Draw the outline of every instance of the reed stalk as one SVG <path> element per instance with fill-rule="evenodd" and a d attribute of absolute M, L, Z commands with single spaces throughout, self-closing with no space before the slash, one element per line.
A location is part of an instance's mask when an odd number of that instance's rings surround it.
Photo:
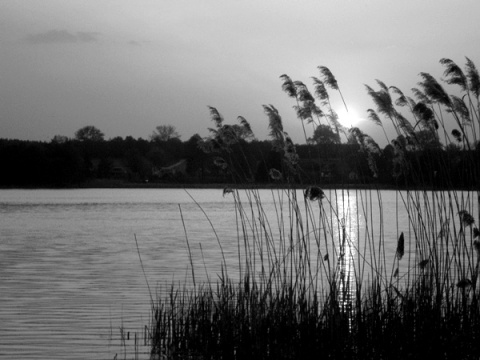
<path fill-rule="evenodd" d="M 462 78 L 454 62 L 442 60 L 452 78 L 446 82 L 454 85 L 463 80 L 460 91 L 467 92 L 465 108 L 471 109 L 475 121 L 462 118 L 460 106 L 429 74 L 422 73 L 422 92 L 417 92 L 417 101 L 407 97 L 398 89 L 379 82 L 380 91 L 367 87 L 378 109 L 395 127 L 397 138 L 392 140 L 398 185 L 395 209 L 385 209 L 381 191 L 373 185 L 366 189 L 350 188 L 329 191 L 303 180 L 295 148 L 284 131 L 280 116 L 273 106 L 265 106 L 274 148 L 282 157 L 281 168 L 271 169 L 272 179 L 283 183 L 270 192 L 274 212 L 267 212 L 263 192 L 254 187 L 244 190 L 226 188 L 223 195 L 231 197 L 236 216 L 238 263 L 238 278 L 229 272 L 219 236 L 215 233 L 222 255 L 222 274 L 215 283 L 200 284 L 197 279 L 195 287 L 172 288 L 164 297 L 159 297 L 153 306 L 150 330 L 151 358 L 186 359 L 280 359 L 318 358 L 353 359 L 416 359 L 425 357 L 447 359 L 477 359 L 480 355 L 480 317 L 478 275 L 480 264 L 480 241 L 478 227 L 480 197 L 477 135 L 479 106 L 478 75 L 472 62 L 467 62 L 467 75 Z M 215 153 L 226 161 L 218 163 L 227 170 L 235 165 L 228 162 L 228 154 L 239 140 L 240 133 L 227 132 L 220 113 L 212 110 L 217 127 L 212 136 L 203 142 L 203 149 L 215 149 L 209 143 L 221 144 Z M 373 140 L 358 129 L 351 129 L 351 134 L 368 160 L 371 178 L 375 175 L 375 163 L 382 152 Z M 449 168 L 453 155 L 465 164 L 464 175 L 473 186 L 461 190 L 453 187 L 455 174 Z M 460 127 L 460 148 L 445 136 L 445 143 L 438 142 L 438 131 L 446 131 L 449 125 Z M 299 87 L 304 85 L 283 75 L 283 88 L 300 106 Z M 436 147 L 433 152 L 426 151 L 417 129 L 432 134 Z M 387 239 L 384 218 L 395 215 L 396 239 Z M 411 123 L 395 106 L 409 103 Z M 441 190 L 431 189 L 432 181 L 441 176 Z M 439 106 L 452 116 L 447 119 L 435 108 Z M 394 103 L 390 93 L 403 96 L 402 101 Z M 370 115 L 381 125 L 381 118 L 369 108 Z M 418 111 L 421 106 L 428 116 L 420 119 Z M 455 155 L 447 153 L 454 145 L 460 151 Z"/>

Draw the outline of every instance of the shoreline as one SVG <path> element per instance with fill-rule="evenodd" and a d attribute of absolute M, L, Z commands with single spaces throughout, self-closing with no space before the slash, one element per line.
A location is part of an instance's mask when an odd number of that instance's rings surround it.
<path fill-rule="evenodd" d="M 310 186 L 316 186 L 322 189 L 333 190 L 333 189 L 342 190 L 366 190 L 419 191 L 478 191 L 478 189 L 465 187 L 463 188 L 434 187 L 416 186 L 393 186 L 389 184 L 368 184 L 354 183 L 340 184 L 336 183 L 318 184 L 311 183 L 305 184 L 269 183 L 245 183 L 241 184 L 227 183 L 173 183 L 127 182 L 119 180 L 95 180 L 72 186 L 20 186 L 0 187 L 0 190 L 19 189 L 29 190 L 42 189 L 49 189 L 53 190 L 58 189 L 145 189 L 180 189 L 184 188 L 197 189 L 223 189 L 227 188 L 238 189 L 305 189 Z"/>

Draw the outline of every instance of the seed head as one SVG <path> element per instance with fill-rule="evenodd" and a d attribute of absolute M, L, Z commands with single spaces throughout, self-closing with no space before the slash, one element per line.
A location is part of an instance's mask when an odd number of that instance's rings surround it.
<path fill-rule="evenodd" d="M 315 186 L 311 186 L 304 190 L 304 196 L 308 199 L 312 201 L 318 200 L 322 200 L 324 197 L 324 192 L 319 187 Z"/>

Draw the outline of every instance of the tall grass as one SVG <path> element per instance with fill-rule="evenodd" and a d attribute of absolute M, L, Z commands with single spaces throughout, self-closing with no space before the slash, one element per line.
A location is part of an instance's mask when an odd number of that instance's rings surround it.
<path fill-rule="evenodd" d="M 396 190 L 396 209 L 385 209 L 381 191 L 372 186 L 368 189 L 349 188 L 326 191 L 314 180 L 302 178 L 295 146 L 283 129 L 281 116 L 273 105 L 264 105 L 274 148 L 282 157 L 281 167 L 270 169 L 270 176 L 282 185 L 270 191 L 268 203 L 273 205 L 274 211 L 266 210 L 265 192 L 253 187 L 241 191 L 234 186 L 224 188 L 224 195 L 231 197 L 236 214 L 238 263 L 232 272 L 224 258 L 216 281 L 197 282 L 191 261 L 193 286 L 172 286 L 166 295 L 154 301 L 150 329 L 151 359 L 287 359 L 320 358 L 347 359 L 415 359 L 419 358 L 476 359 L 480 356 L 480 316 L 478 275 L 480 264 L 479 213 L 480 191 L 478 137 L 480 133 L 479 76 L 473 63 L 468 58 L 465 73 L 449 59 L 442 59 L 447 84 L 459 85 L 459 95 L 449 95 L 431 75 L 422 72 L 421 89 L 414 89 L 416 100 L 406 96 L 396 87 L 388 87 L 378 80 L 379 90 L 366 86 L 378 110 L 368 109 L 369 117 L 382 127 L 385 120 L 392 122 L 396 137 L 390 140 L 394 153 L 395 175 L 402 190 Z M 381 150 L 372 138 L 356 128 L 345 131 L 339 124 L 326 89 L 339 90 L 337 81 L 326 67 L 318 67 L 325 79 L 314 78 L 315 94 L 311 94 L 305 84 L 282 74 L 283 88 L 295 101 L 294 105 L 302 123 L 326 124 L 357 142 L 368 160 L 371 178 L 379 174 L 376 166 Z M 215 162 L 239 183 L 250 176 L 251 170 L 237 171 L 231 151 L 242 152 L 241 141 L 251 135 L 250 125 L 243 117 L 238 125 L 226 125 L 216 108 L 210 108 L 215 127 L 210 138 L 204 139 L 200 146 L 216 155 Z M 453 176 L 446 164 L 451 162 L 450 157 L 457 157 L 465 166 L 462 176 L 468 177 L 470 188 L 459 190 L 453 187 Z M 384 218 L 393 214 L 396 219 L 395 240 L 387 238 Z M 431 177 L 442 176 L 442 190 L 431 190 Z M 434 143 L 437 153 L 423 151 Z M 447 154 L 438 159 L 436 153 Z M 398 109 L 406 109 L 407 116 Z"/>

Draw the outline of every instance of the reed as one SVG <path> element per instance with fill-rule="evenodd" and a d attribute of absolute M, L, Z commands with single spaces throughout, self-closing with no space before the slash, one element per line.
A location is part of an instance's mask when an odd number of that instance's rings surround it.
<path fill-rule="evenodd" d="M 396 209 L 387 209 L 396 215 L 396 238 L 387 238 L 384 221 L 386 214 L 381 192 L 373 185 L 366 189 L 348 188 L 327 191 L 319 186 L 318 180 L 303 178 L 295 145 L 284 131 L 280 114 L 273 105 L 265 105 L 273 147 L 281 158 L 278 168 L 269 169 L 272 180 L 278 182 L 278 189 L 270 190 L 269 198 L 275 210 L 266 211 L 265 191 L 252 187 L 242 191 L 233 186 L 224 188 L 224 196 L 230 196 L 237 215 L 238 264 L 229 266 L 223 256 L 221 273 L 215 282 L 199 283 L 197 278 L 193 286 L 172 286 L 165 296 L 160 296 L 153 302 L 150 329 L 151 359 L 300 359 L 307 358 L 362 359 L 415 359 L 419 358 L 476 359 L 480 356 L 480 317 L 478 275 L 480 264 L 479 212 L 480 192 L 478 137 L 480 133 L 479 76 L 474 64 L 468 58 L 465 73 L 452 60 L 442 59 L 447 85 L 459 85 L 457 95 L 449 95 L 431 75 L 423 73 L 414 99 L 378 80 L 379 90 L 366 86 L 378 110 L 368 109 L 369 118 L 383 128 L 383 117 L 394 126 L 396 137 L 389 141 L 393 147 L 394 173 L 399 187 L 396 191 Z M 356 142 L 367 159 L 371 178 L 378 176 L 376 164 L 383 152 L 371 137 L 356 128 L 348 130 L 338 128 L 325 85 L 339 91 L 337 81 L 326 67 L 319 67 L 326 82 L 314 78 L 315 93 L 311 96 L 306 85 L 282 74 L 283 90 L 294 99 L 299 120 L 319 124 L 323 121 Z M 248 122 L 241 116 L 239 125 L 226 125 L 223 118 L 215 108 L 210 109 L 215 126 L 210 137 L 201 141 L 200 148 L 213 154 L 216 164 L 228 173 L 234 184 L 249 181 L 252 171 L 236 164 L 232 152 L 242 153 L 242 141 L 252 133 Z M 455 189 L 450 163 L 461 160 L 469 189 Z M 432 152 L 427 148 L 430 143 L 422 140 L 425 134 L 438 146 Z M 431 188 L 441 177 L 441 191 Z M 191 260 L 193 280 L 195 275 Z"/>

